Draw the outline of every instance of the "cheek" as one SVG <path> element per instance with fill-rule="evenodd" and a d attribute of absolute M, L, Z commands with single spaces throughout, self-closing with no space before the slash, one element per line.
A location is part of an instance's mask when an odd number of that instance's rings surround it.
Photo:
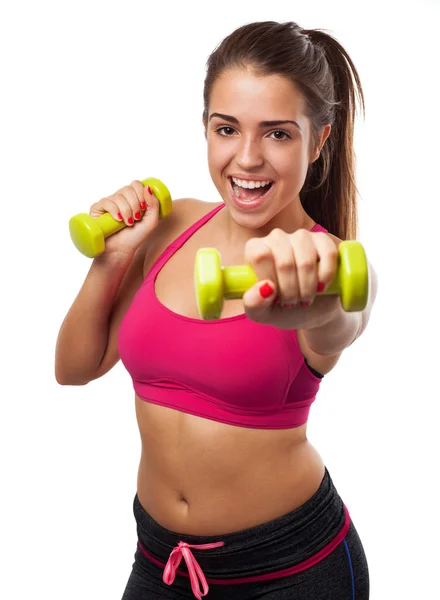
<path fill-rule="evenodd" d="M 220 170 L 224 168 L 228 163 L 230 159 L 230 151 L 226 145 L 221 143 L 216 139 L 208 139 L 207 154 L 209 169 L 212 171 Z"/>
<path fill-rule="evenodd" d="M 278 158 L 273 164 L 277 164 L 277 171 L 294 185 L 296 185 L 300 182 L 303 182 L 306 176 L 309 164 L 308 163 L 308 159 L 306 153 L 297 148 L 296 150 L 291 152 L 279 153 Z"/>
<path fill-rule="evenodd" d="M 214 184 L 218 187 L 221 181 L 221 174 L 224 167 L 220 152 L 218 150 L 214 144 L 208 143 L 207 154 L 208 169 L 212 180 Z"/>

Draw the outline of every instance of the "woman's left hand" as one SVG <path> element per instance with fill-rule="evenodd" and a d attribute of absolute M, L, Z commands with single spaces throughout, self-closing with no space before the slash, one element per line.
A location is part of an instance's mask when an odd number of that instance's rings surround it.
<path fill-rule="evenodd" d="M 317 292 L 324 291 L 335 277 L 338 265 L 338 244 L 326 233 L 299 229 L 290 235 L 276 227 L 268 236 L 250 239 L 245 246 L 245 262 L 253 268 L 259 281 L 243 294 L 244 311 L 250 319 L 263 324 L 269 324 L 279 328 L 290 329 L 303 329 L 317 327 L 331 320 L 334 314 L 341 309 L 339 296 L 317 296 Z"/>

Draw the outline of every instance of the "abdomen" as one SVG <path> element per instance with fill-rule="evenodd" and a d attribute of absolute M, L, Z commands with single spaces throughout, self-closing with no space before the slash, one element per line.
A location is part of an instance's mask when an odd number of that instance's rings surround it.
<path fill-rule="evenodd" d="M 254 526 L 287 513 L 307 501 L 317 490 L 324 475 L 324 463 L 316 450 L 306 439 L 306 425 L 292 429 L 264 430 L 231 426 L 150 403 L 136 397 L 136 411 L 142 442 L 142 454 L 139 467 L 137 489 L 139 499 L 145 510 L 164 527 L 183 534 L 202 535 L 219 535 Z"/>

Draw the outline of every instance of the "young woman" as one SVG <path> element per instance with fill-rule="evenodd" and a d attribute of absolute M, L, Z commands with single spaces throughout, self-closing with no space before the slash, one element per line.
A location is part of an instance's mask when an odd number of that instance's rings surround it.
<path fill-rule="evenodd" d="M 128 226 L 107 239 L 105 252 L 93 260 L 89 272 L 60 329 L 56 351 L 56 378 L 61 385 L 83 385 L 106 374 L 120 358 L 132 377 L 142 447 L 134 505 L 138 542 L 123 600 L 200 598 L 206 595 L 212 600 L 366 600 L 369 596 L 368 565 L 359 535 L 322 459 L 307 438 L 307 418 L 323 377 L 337 364 L 342 352 L 360 336 L 367 325 L 376 293 L 376 276 L 371 266 L 369 303 L 363 312 L 344 312 L 338 297 L 316 295 L 334 279 L 340 240 L 356 238 L 356 195 L 353 132 L 357 92 L 363 108 L 363 93 L 357 72 L 345 49 L 332 37 L 321 30 L 304 30 L 295 23 L 258 22 L 243 26 L 229 35 L 209 57 L 204 92 L 203 125 L 207 142 L 209 171 L 221 199 L 215 205 L 190 198 L 175 200 L 172 213 L 164 220 L 158 220 L 158 199 L 137 180 L 91 206 L 92 217 L 108 212 Z M 207 322 L 198 315 L 194 290 L 194 260 L 198 248 L 216 246 L 225 265 L 250 263 L 260 280 L 239 300 L 226 301 L 221 319 Z"/>

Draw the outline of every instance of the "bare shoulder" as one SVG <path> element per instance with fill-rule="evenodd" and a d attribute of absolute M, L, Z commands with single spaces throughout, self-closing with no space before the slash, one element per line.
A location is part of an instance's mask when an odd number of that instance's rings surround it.
<path fill-rule="evenodd" d="M 146 245 L 143 272 L 145 276 L 148 271 L 157 259 L 173 241 L 195 222 L 206 214 L 222 203 L 216 203 L 208 202 L 192 198 L 181 198 L 173 201 L 172 207 L 172 211 L 165 219 L 161 220 L 156 228 L 150 235 Z"/>

